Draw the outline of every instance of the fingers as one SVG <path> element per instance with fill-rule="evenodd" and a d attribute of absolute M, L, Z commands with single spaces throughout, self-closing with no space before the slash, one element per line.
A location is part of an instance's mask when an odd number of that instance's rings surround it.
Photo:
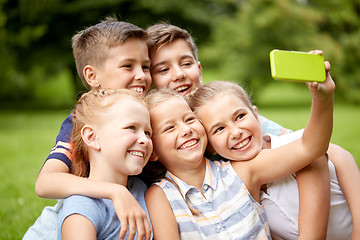
<path fill-rule="evenodd" d="M 329 61 L 325 61 L 324 64 L 325 64 L 325 68 L 326 72 L 329 72 L 331 67 L 330 62 Z"/>
<path fill-rule="evenodd" d="M 321 50 L 312 50 L 307 53 L 313 54 L 322 55 L 323 55 L 323 51 Z"/>
<path fill-rule="evenodd" d="M 121 219 L 119 219 L 120 221 L 120 225 L 121 223 L 120 228 L 121 226 L 120 231 L 119 238 L 120 240 L 125 239 L 126 234 L 127 230 L 128 222 L 126 217 L 125 217 Z"/>
<path fill-rule="evenodd" d="M 151 236 L 151 227 L 149 222 L 147 218 L 144 220 L 145 232 L 145 240 L 150 240 Z"/>
<path fill-rule="evenodd" d="M 128 239 L 134 239 L 136 232 L 136 221 L 134 217 L 133 216 L 129 218 L 128 234 Z"/>
<path fill-rule="evenodd" d="M 136 234 L 137 234 L 137 240 L 142 240 L 145 238 L 146 240 L 150 240 L 151 234 L 151 228 L 145 212 L 143 209 L 136 209 L 134 212 L 120 219 L 121 228 L 120 229 L 119 239 L 124 239 L 126 235 L 127 232 L 128 234 L 127 239 L 134 239 Z"/>

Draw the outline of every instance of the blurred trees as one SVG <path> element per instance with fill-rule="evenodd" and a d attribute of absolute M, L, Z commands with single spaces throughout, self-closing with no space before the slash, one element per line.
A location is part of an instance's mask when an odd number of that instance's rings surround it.
<path fill-rule="evenodd" d="M 331 74 L 337 85 L 336 95 L 348 101 L 360 103 L 360 4 L 358 0 L 321 0 L 317 1 L 297 0 L 254 0 L 250 1 L 231 1 L 236 10 L 232 13 L 218 15 L 212 22 L 210 39 L 206 45 L 202 47 L 200 55 L 207 65 L 205 67 L 217 68 L 221 73 L 222 78 L 245 82 L 249 89 L 255 89 L 254 93 L 270 82 L 269 52 L 273 49 L 308 51 L 314 49 L 320 49 L 324 51 L 324 58 L 332 63 Z"/>
<path fill-rule="evenodd" d="M 0 90 L 0 101 L 7 101 L 32 99 L 34 86 L 39 86 L 45 81 L 51 81 L 55 75 L 65 71 L 71 72 L 75 93 L 83 89 L 79 78 L 76 74 L 71 47 L 71 38 L 73 34 L 87 26 L 95 24 L 108 15 L 113 14 L 121 20 L 131 22 L 144 28 L 163 20 L 187 29 L 195 38 L 200 51 L 199 56 L 204 68 L 219 72 L 223 79 L 243 81 L 255 92 L 270 81 L 269 53 L 273 48 L 305 51 L 322 48 L 326 59 L 330 60 L 332 67 L 331 73 L 337 84 L 337 94 L 347 100 L 359 103 L 360 99 L 360 47 L 358 43 L 360 38 L 360 3 L 356 0 L 320 0 L 316 1 L 304 0 L 182 0 L 175 1 L 159 0 L 0 0 L 0 61 L 2 73 L 2 86 Z"/>

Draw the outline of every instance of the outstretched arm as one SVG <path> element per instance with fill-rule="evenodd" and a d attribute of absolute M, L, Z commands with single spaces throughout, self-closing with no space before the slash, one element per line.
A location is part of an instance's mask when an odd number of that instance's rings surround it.
<path fill-rule="evenodd" d="M 330 206 L 330 179 L 328 167 L 328 158 L 324 155 L 311 164 L 296 173 L 296 177 L 299 193 L 299 215 L 298 219 L 299 233 L 299 239 L 309 240 L 314 239 L 326 239 Z"/>
<path fill-rule="evenodd" d="M 336 170 L 336 174 L 341 188 L 344 194 L 349 206 L 352 217 L 353 225 L 353 229 L 351 237 L 351 240 L 360 239 L 360 206 L 359 202 L 360 196 L 360 173 L 359 168 L 353 156 L 349 152 L 338 146 L 332 143 L 329 148 L 329 156 L 331 161 L 334 165 Z"/>
<path fill-rule="evenodd" d="M 309 121 L 304 130 L 304 132 L 301 138 L 295 141 L 275 149 L 261 151 L 254 160 L 252 160 L 248 163 L 253 177 L 252 182 L 259 186 L 286 176 L 299 170 L 310 164 L 316 159 L 324 155 L 327 151 L 332 132 L 333 116 L 333 94 L 335 89 L 335 85 L 329 73 L 330 67 L 329 63 L 325 61 L 326 75 L 326 81 L 322 83 L 313 82 L 311 83 L 306 83 L 312 96 L 312 107 Z M 263 171 L 263 169 L 271 169 L 271 171 Z"/>
<path fill-rule="evenodd" d="M 168 239 L 174 239 L 172 240 L 180 239 L 179 232 L 176 219 L 174 213 L 171 208 L 170 204 L 165 194 L 161 188 L 153 184 L 147 191 L 145 195 L 145 198 L 150 217 L 151 222 L 153 227 L 154 239 L 156 240 L 163 239 L 167 240 Z"/>

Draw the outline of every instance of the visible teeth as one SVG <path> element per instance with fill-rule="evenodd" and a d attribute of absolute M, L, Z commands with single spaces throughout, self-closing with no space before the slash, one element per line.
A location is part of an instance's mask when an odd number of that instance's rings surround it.
<path fill-rule="evenodd" d="M 135 156 L 144 157 L 144 153 L 143 152 L 135 151 L 129 151 L 129 155 L 130 154 Z"/>
<path fill-rule="evenodd" d="M 243 147 L 249 143 L 250 139 L 251 138 L 248 138 L 246 139 L 233 147 L 235 149 L 239 149 Z"/>
<path fill-rule="evenodd" d="M 129 89 L 137 93 L 143 93 L 144 91 L 145 90 L 141 87 L 133 87 Z"/>
<path fill-rule="evenodd" d="M 197 140 L 192 140 L 182 145 L 181 146 L 179 149 L 184 149 L 189 148 L 193 146 L 197 143 Z"/>
<path fill-rule="evenodd" d="M 181 92 L 189 88 L 189 86 L 181 86 L 177 88 L 176 87 L 175 91 L 180 92 Z"/>

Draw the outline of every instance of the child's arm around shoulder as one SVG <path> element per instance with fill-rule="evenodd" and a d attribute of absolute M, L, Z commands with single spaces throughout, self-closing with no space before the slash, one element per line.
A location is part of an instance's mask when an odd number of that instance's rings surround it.
<path fill-rule="evenodd" d="M 180 239 L 179 232 L 176 219 L 169 202 L 165 194 L 161 188 L 156 185 L 152 185 L 145 194 L 145 198 L 151 222 L 153 227 L 153 231 L 154 239 L 158 240 L 161 239 L 174 239 L 172 240 Z"/>
<path fill-rule="evenodd" d="M 67 154 L 69 149 L 65 147 L 66 143 L 69 143 L 72 129 L 72 122 L 68 122 L 70 115 L 64 122 L 58 135 L 56 144 L 42 168 L 38 176 L 35 187 L 35 192 L 39 197 L 55 199 L 62 199 L 76 194 L 96 198 L 102 198 L 111 199 L 115 210 L 120 221 L 124 226 L 129 225 L 129 230 L 133 232 L 136 228 L 139 235 L 146 234 L 146 239 L 150 239 L 151 229 L 146 214 L 137 201 L 125 186 L 108 182 L 94 181 L 71 174 L 69 167 L 64 159 L 68 159 L 71 160 L 71 155 Z M 127 231 L 126 227 L 121 228 L 120 237 L 124 238 Z"/>

